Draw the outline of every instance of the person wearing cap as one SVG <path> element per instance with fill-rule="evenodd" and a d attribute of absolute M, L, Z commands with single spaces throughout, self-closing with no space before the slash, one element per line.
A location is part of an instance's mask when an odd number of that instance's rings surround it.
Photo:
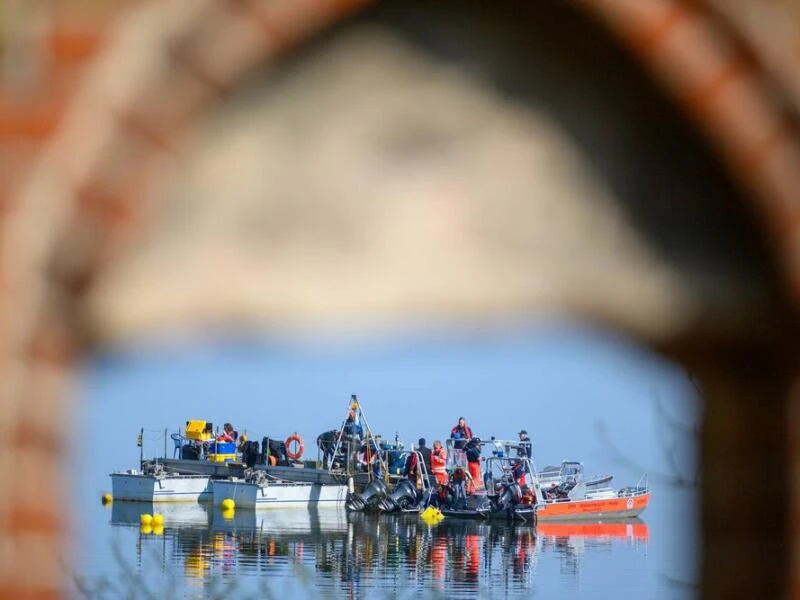
<path fill-rule="evenodd" d="M 521 457 L 524 456 L 532 459 L 532 443 L 528 436 L 527 431 L 523 429 L 519 433 L 520 444 L 516 454 Z"/>

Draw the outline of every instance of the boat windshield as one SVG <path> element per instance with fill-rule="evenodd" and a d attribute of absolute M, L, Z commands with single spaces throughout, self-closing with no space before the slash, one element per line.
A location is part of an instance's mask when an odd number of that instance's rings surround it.
<path fill-rule="evenodd" d="M 583 480 L 583 465 L 579 462 L 570 462 L 566 461 L 562 463 L 561 474 L 562 480 L 574 483 L 577 483 Z"/>
<path fill-rule="evenodd" d="M 528 458 L 497 457 L 493 456 L 486 459 L 485 483 L 487 492 L 491 494 L 505 484 L 515 480 L 520 483 L 528 486 L 533 487 L 533 478 L 535 474 L 534 467 Z"/>

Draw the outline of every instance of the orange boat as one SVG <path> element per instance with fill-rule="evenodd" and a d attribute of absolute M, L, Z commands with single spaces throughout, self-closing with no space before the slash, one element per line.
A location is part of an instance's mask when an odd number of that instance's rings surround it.
<path fill-rule="evenodd" d="M 534 474 L 534 487 L 537 491 L 536 517 L 538 521 L 575 520 L 588 519 L 593 520 L 635 517 L 642 513 L 649 504 L 651 492 L 647 484 L 647 478 L 644 474 L 636 486 L 616 490 L 611 488 L 594 488 L 588 489 L 584 483 L 566 483 L 555 488 L 545 489 L 540 486 Z"/>

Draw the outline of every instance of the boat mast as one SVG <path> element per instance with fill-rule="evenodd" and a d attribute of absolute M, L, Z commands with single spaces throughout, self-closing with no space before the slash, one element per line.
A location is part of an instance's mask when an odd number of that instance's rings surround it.
<path fill-rule="evenodd" d="M 140 428 L 140 432 L 137 438 L 137 445 L 139 446 L 140 450 L 140 470 L 143 464 L 143 428 L 144 427 Z"/>
<path fill-rule="evenodd" d="M 370 452 L 370 443 L 374 445 L 380 470 L 381 473 L 386 474 L 388 469 L 383 460 L 382 454 L 369 425 L 364 412 L 354 393 L 351 397 L 352 403 L 356 405 L 362 419 L 363 419 L 366 436 L 367 451 Z M 371 466 L 367 464 L 367 470 L 369 474 L 369 479 L 371 480 L 373 476 L 373 472 Z"/>
<path fill-rule="evenodd" d="M 344 430 L 347 423 L 349 412 L 353 410 L 358 421 L 363 424 L 363 433 L 364 439 L 359 441 L 366 444 L 369 450 L 371 442 L 375 447 L 376 458 L 382 473 L 387 473 L 387 469 L 380 451 L 362 408 L 356 394 L 352 394 L 350 399 L 345 417 L 339 430 L 334 448 L 334 453 L 329 465 L 329 473 L 333 470 L 334 459 L 338 455 L 343 443 L 346 447 L 346 453 L 347 459 L 345 469 L 347 474 L 352 475 L 355 470 L 355 466 L 352 462 L 352 455 L 354 450 L 352 446 L 352 440 L 344 440 Z M 372 480 L 373 474 L 372 469 L 368 466 L 368 479 Z"/>

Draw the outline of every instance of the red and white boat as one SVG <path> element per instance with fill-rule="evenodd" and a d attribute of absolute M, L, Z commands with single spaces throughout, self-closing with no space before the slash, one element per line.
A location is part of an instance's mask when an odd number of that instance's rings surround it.
<path fill-rule="evenodd" d="M 647 476 L 643 475 L 635 486 L 618 489 L 607 487 L 588 487 L 582 482 L 561 484 L 555 487 L 545 488 L 539 482 L 537 476 L 533 473 L 534 485 L 537 497 L 536 514 L 538 522 L 565 520 L 563 521 L 614 519 L 637 517 L 648 507 L 651 495 L 647 482 Z"/>

